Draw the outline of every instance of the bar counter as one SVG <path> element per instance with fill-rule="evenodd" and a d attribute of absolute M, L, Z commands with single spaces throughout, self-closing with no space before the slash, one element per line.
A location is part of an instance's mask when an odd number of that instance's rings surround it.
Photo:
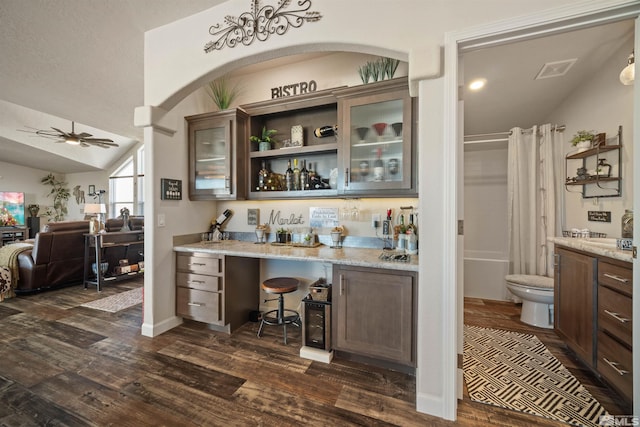
<path fill-rule="evenodd" d="M 259 244 L 245 241 L 226 240 L 218 242 L 201 242 L 174 246 L 174 252 L 192 252 L 209 253 L 252 258 L 277 259 L 305 261 L 328 262 L 334 264 L 398 270 L 418 272 L 418 255 L 409 255 L 409 262 L 385 260 L 379 258 L 383 250 L 379 249 L 345 247 L 337 249 L 324 245 L 315 247 L 276 246 L 269 243 Z M 383 251 L 391 255 L 400 254 L 395 251 Z"/>

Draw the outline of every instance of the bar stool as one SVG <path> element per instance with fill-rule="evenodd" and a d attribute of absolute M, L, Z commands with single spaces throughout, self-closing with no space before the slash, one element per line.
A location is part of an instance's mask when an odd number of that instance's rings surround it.
<path fill-rule="evenodd" d="M 278 309 L 266 312 L 263 316 L 257 335 L 261 337 L 262 332 L 264 325 L 283 326 L 284 344 L 287 345 L 287 334 L 286 329 L 288 324 L 293 324 L 300 328 L 299 318 L 300 319 L 298 312 L 284 308 L 284 294 L 293 292 L 297 290 L 299 285 L 299 280 L 291 277 L 278 277 L 265 280 L 261 285 L 262 289 L 267 293 L 273 294 L 277 294 L 278 298 L 267 300 L 265 301 L 278 301 Z"/>

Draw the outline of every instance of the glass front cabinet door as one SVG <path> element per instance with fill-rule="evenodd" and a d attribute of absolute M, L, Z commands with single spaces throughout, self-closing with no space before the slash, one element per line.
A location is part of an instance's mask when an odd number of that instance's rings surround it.
<path fill-rule="evenodd" d="M 339 193 L 350 195 L 378 195 L 389 196 L 417 194 L 415 163 L 416 153 L 413 142 L 414 106 L 408 90 L 407 79 L 403 78 L 358 86 L 338 91 L 338 116 L 342 121 L 338 129 L 340 142 L 341 164 L 338 186 Z"/>
<path fill-rule="evenodd" d="M 247 115 L 241 109 L 235 109 L 186 117 L 189 135 L 189 200 L 244 199 L 246 191 L 246 163 L 245 147 Z"/>

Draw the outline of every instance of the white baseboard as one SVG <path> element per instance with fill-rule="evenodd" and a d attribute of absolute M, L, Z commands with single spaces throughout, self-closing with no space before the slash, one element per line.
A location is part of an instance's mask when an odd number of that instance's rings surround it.
<path fill-rule="evenodd" d="M 178 326 L 184 322 L 181 317 L 174 316 L 174 317 L 167 319 L 163 321 L 158 324 L 153 324 L 143 323 L 141 330 L 141 335 L 149 337 L 154 337 L 159 335 L 165 332 Z"/>

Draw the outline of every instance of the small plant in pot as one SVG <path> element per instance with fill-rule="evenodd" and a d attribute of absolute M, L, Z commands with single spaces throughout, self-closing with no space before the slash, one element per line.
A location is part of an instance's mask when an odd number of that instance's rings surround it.
<path fill-rule="evenodd" d="M 291 242 L 291 234 L 290 230 L 281 227 L 276 230 L 276 242 L 279 243 L 285 244 Z"/>
<path fill-rule="evenodd" d="M 573 137 L 570 142 L 571 142 L 572 146 L 577 147 L 579 151 L 583 151 L 592 147 L 593 142 L 596 138 L 596 134 L 593 131 L 579 130 Z"/>
<path fill-rule="evenodd" d="M 250 141 L 253 142 L 258 143 L 258 151 L 269 151 L 272 147 L 272 143 L 276 141 L 273 137 L 278 131 L 273 129 L 267 130 L 265 125 L 263 126 L 262 132 L 260 136 L 250 136 Z"/>

